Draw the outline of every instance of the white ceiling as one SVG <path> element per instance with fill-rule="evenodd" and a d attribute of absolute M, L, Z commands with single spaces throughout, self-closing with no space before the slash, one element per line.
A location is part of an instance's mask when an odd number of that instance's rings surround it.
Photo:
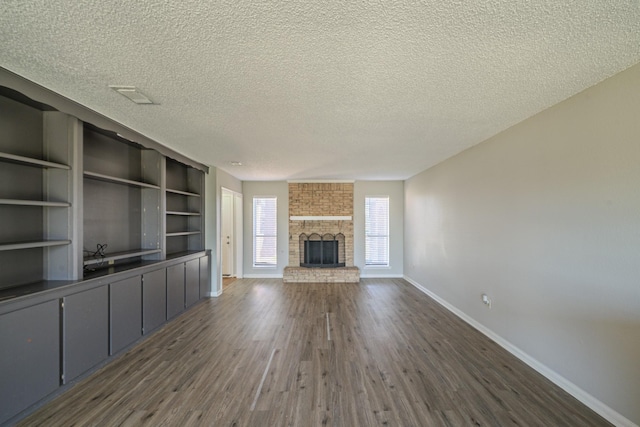
<path fill-rule="evenodd" d="M 220 168 L 243 180 L 324 179 L 405 179 L 640 61 L 640 0 L 560 0 L 408 1 L 362 0 L 358 1 L 142 0 L 3 0 L 0 4 L 0 66 L 58 92 L 200 162 Z M 134 85 L 160 105 L 138 106 L 112 90 L 107 85 Z M 243 167 L 231 167 L 230 161 L 242 161 Z"/>

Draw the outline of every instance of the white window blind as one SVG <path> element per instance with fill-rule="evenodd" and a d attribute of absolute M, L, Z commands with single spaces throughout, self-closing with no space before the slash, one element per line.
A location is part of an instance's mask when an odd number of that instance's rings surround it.
<path fill-rule="evenodd" d="M 253 262 L 254 266 L 276 266 L 277 262 L 277 197 L 254 197 L 253 202 Z"/>
<path fill-rule="evenodd" d="M 365 197 L 365 265 L 372 266 L 389 266 L 389 197 Z"/>

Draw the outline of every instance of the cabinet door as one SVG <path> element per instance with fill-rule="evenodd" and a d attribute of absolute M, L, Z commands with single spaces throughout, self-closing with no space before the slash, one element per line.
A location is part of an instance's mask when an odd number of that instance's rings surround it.
<path fill-rule="evenodd" d="M 114 354 L 121 350 L 141 337 L 142 333 L 142 302 L 141 275 L 110 284 L 110 354 Z"/>
<path fill-rule="evenodd" d="M 188 307 L 194 304 L 199 300 L 199 291 L 200 263 L 199 259 L 195 259 L 185 263 L 185 282 L 186 306 Z"/>
<path fill-rule="evenodd" d="M 143 333 L 147 334 L 154 330 L 165 322 L 167 318 L 167 308 L 166 269 L 161 269 L 143 275 Z"/>
<path fill-rule="evenodd" d="M 60 384 L 60 346 L 59 299 L 9 313 L 0 316 L 0 424 L 28 407 L 57 389 Z"/>
<path fill-rule="evenodd" d="M 167 319 L 171 319 L 184 310 L 185 306 L 185 266 L 183 262 L 182 264 L 167 267 Z"/>
<path fill-rule="evenodd" d="M 99 363 L 108 357 L 109 346 L 108 290 L 107 285 L 69 296 L 64 298 L 63 323 L 64 344 L 63 349 L 64 382 L 67 383 Z"/>
<path fill-rule="evenodd" d="M 200 288 L 200 298 L 204 298 L 208 296 L 211 290 L 210 278 L 209 273 L 209 257 L 205 256 L 200 258 L 200 284 L 199 282 Z"/>

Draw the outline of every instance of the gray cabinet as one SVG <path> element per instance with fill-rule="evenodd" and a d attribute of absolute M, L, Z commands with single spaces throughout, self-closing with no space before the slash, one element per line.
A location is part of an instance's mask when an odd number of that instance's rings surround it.
<path fill-rule="evenodd" d="M 107 358 L 109 351 L 109 335 L 108 290 L 107 285 L 64 297 L 63 324 L 63 370 L 65 383 L 70 381 Z"/>
<path fill-rule="evenodd" d="M 143 275 L 143 291 L 142 295 L 143 325 L 143 333 L 147 334 L 154 330 L 165 322 L 167 318 L 167 306 L 166 269 L 163 268 Z"/>
<path fill-rule="evenodd" d="M 138 339 L 142 336 L 142 291 L 141 276 L 136 276 L 131 278 L 123 280 L 110 284 L 110 291 L 109 295 L 110 301 L 110 354 L 114 354 L 121 350 Z"/>
<path fill-rule="evenodd" d="M 142 337 L 165 324 L 167 319 L 174 318 L 208 292 L 210 256 L 200 253 L 144 267 L 136 272 L 124 272 L 88 281 L 63 285 L 59 290 L 51 289 L 49 296 L 38 296 L 25 308 L 28 300 L 0 301 L 0 412 L 0 425 L 14 419 L 21 412 L 28 410 L 54 394 L 60 386 L 67 387 L 69 383 L 89 373 L 112 355 L 126 348 Z"/>
<path fill-rule="evenodd" d="M 166 268 L 167 286 L 167 319 L 171 319 L 183 311 L 185 307 L 185 268 L 184 263 L 174 265 Z"/>
<path fill-rule="evenodd" d="M 200 258 L 200 283 L 199 281 L 200 289 L 200 298 L 205 298 L 210 292 L 211 286 L 210 282 L 209 263 L 209 257 L 205 256 Z"/>
<path fill-rule="evenodd" d="M 185 303 L 186 307 L 189 307 L 198 301 L 200 297 L 200 259 L 195 259 L 185 263 Z"/>
<path fill-rule="evenodd" d="M 60 383 L 59 300 L 53 300 L 41 304 L 5 314 L 0 317 L 0 424 L 57 389 Z"/>

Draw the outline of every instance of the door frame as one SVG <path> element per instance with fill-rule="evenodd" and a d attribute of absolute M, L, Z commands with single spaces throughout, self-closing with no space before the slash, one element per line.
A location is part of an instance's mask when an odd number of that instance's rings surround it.
<path fill-rule="evenodd" d="M 232 195 L 232 204 L 231 209 L 233 217 L 232 222 L 232 242 L 233 252 L 232 250 L 231 273 L 231 277 L 242 278 L 243 276 L 243 195 L 227 188 L 221 186 L 221 204 L 225 194 Z M 224 245 L 224 236 L 222 232 L 222 224 L 225 218 L 221 218 L 220 227 L 221 232 L 220 234 L 221 252 L 220 256 L 221 262 L 220 277 L 222 277 L 222 245 Z M 221 216 L 225 214 L 222 205 L 220 209 Z"/>

